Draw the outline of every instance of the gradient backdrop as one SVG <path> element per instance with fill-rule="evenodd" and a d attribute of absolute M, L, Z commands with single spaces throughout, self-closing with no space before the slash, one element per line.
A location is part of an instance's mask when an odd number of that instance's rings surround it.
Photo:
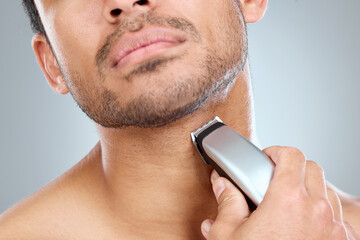
<path fill-rule="evenodd" d="M 270 0 L 267 15 L 260 23 L 248 25 L 250 48 L 250 66 L 252 71 L 257 130 L 263 148 L 272 145 L 285 145 L 299 147 L 309 158 L 323 165 L 327 179 L 340 188 L 352 194 L 360 196 L 360 156 L 358 156 L 360 128 L 360 72 L 360 16 L 358 12 L 360 0 L 339 1 L 335 0 Z M 35 60 L 31 47 L 32 34 L 20 0 L 6 0 L 0 2 L 0 28 L 1 32 L 0 57 L 0 108 L 1 112 L 0 137 L 0 212 L 37 190 L 67 170 L 84 156 L 97 143 L 97 135 L 93 124 L 77 107 L 71 96 L 61 96 L 54 93 L 49 87 Z"/>

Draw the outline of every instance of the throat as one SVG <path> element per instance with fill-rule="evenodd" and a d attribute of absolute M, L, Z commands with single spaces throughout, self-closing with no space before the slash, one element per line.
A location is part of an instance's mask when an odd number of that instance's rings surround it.
<path fill-rule="evenodd" d="M 139 158 L 132 158 L 128 155 L 115 162 L 106 161 L 105 171 L 107 195 L 106 201 L 110 207 L 114 221 L 121 223 L 128 231 L 137 230 L 135 234 L 140 234 L 138 230 L 141 229 L 141 238 L 148 239 L 153 239 L 159 234 L 158 239 L 163 239 L 164 236 L 173 236 L 169 239 L 201 239 L 201 232 L 200 227 L 202 221 L 208 218 L 215 219 L 217 212 L 217 203 L 213 193 L 210 181 L 210 175 L 212 168 L 205 164 L 198 153 L 189 151 L 191 154 L 182 155 L 188 160 L 184 161 L 178 154 L 166 156 L 162 161 L 156 162 L 152 161 L 154 156 L 146 156 Z"/>

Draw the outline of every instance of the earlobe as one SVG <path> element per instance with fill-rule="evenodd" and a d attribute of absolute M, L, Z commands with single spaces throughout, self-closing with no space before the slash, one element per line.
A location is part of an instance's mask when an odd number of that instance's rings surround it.
<path fill-rule="evenodd" d="M 260 20 L 261 20 L 265 13 L 267 8 L 268 0 L 240 0 L 243 14 L 244 15 L 244 19 L 246 23 L 254 23 L 259 21 Z"/>
<path fill-rule="evenodd" d="M 51 88 L 55 91 L 60 94 L 67 94 L 69 91 L 63 78 L 60 68 L 54 55 L 44 35 L 38 34 L 33 37 L 32 42 L 32 46 L 36 56 L 38 62 Z"/>

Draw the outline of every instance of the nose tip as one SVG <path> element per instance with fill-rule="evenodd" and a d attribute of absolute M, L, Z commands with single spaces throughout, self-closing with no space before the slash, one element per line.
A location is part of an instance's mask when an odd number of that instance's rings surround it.
<path fill-rule="evenodd" d="M 131 0 L 105 0 L 104 8 L 104 12 L 103 13 L 106 20 L 111 23 L 116 23 L 121 16 L 124 15 L 130 15 L 135 12 L 142 12 L 150 10 L 155 4 L 156 0 L 137 0 L 139 1 Z"/>

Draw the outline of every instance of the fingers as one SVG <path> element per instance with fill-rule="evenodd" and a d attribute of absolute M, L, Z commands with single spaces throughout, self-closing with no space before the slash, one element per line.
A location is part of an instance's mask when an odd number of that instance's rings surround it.
<path fill-rule="evenodd" d="M 342 209 L 340 200 L 336 192 L 332 188 L 327 187 L 323 169 L 320 165 L 313 161 L 307 161 L 306 164 L 305 183 L 305 187 L 310 197 L 311 198 L 316 201 L 318 199 L 325 199 L 330 202 L 332 208 L 334 220 L 340 222 L 338 223 L 343 223 Z"/>
<path fill-rule="evenodd" d="M 310 161 L 306 161 L 305 183 L 305 187 L 308 193 L 312 199 L 321 198 L 327 198 L 327 195 L 325 178 L 323 170 L 316 162 L 312 161 L 308 160 Z"/>
<path fill-rule="evenodd" d="M 249 216 L 250 212 L 246 201 L 244 197 L 240 191 L 227 179 L 219 176 L 217 172 L 214 169 L 211 175 L 211 181 L 213 185 L 213 190 L 218 203 L 218 214 L 215 222 L 217 222 L 233 228 L 234 226 L 238 226 L 243 220 Z"/>
<path fill-rule="evenodd" d="M 287 147 L 273 146 L 275 147 L 270 147 L 263 150 L 263 151 L 269 158 L 275 162 L 276 166 L 273 178 L 274 181 L 282 183 L 291 188 L 298 185 L 303 184 L 305 176 L 306 159 L 303 153 L 299 150 L 295 148 L 291 147 Z"/>
<path fill-rule="evenodd" d="M 344 227 L 341 203 L 339 198 L 334 190 L 327 188 L 323 170 L 318 164 L 313 161 L 306 161 L 306 158 L 300 150 L 290 147 L 280 147 L 276 146 L 262 150 L 268 157 L 274 161 L 276 165 L 273 178 L 270 184 L 268 193 L 263 202 L 267 202 L 261 210 L 261 203 L 257 211 L 264 213 L 268 213 L 271 219 L 275 219 L 284 215 L 284 205 L 290 212 L 291 218 L 285 217 L 283 220 L 288 223 L 293 217 L 299 216 L 295 221 L 296 228 L 305 218 L 304 229 L 319 229 L 318 233 L 322 234 L 325 240 L 330 236 L 334 239 L 346 239 L 348 233 Z M 214 194 L 218 203 L 218 214 L 215 220 L 205 220 L 201 226 L 201 231 L 206 239 L 221 239 L 226 239 L 225 233 L 230 234 L 237 229 L 247 220 L 251 221 L 252 216 L 258 216 L 254 214 L 249 218 L 250 214 L 246 200 L 242 194 L 227 178 L 220 177 L 214 169 L 211 175 L 211 180 Z M 272 209 L 278 207 L 279 213 L 271 214 Z M 324 229 L 329 229 L 329 231 L 324 232 Z"/>
<path fill-rule="evenodd" d="M 210 219 L 207 219 L 203 221 L 201 225 L 201 231 L 203 235 L 206 238 L 204 239 L 208 239 L 209 233 L 212 226 L 214 222 L 214 221 Z"/>
<path fill-rule="evenodd" d="M 250 212 L 246 201 L 244 197 L 238 189 L 228 180 L 220 176 L 214 169 L 211 174 L 211 179 L 213 191 L 215 195 L 216 199 L 218 203 L 218 214 L 215 220 L 207 219 L 202 222 L 201 227 L 201 231 L 204 237 L 208 239 L 210 231 L 213 229 L 217 232 L 226 233 L 230 233 L 238 226 L 249 216 Z"/>
<path fill-rule="evenodd" d="M 349 239 L 352 240 L 360 240 L 360 235 L 354 228 L 351 224 L 345 221 L 344 224 L 348 233 Z"/>
<path fill-rule="evenodd" d="M 263 150 L 263 152 L 269 156 L 276 164 L 273 180 L 282 182 L 281 186 L 290 187 L 303 185 L 305 188 L 308 195 L 315 203 L 324 202 L 330 203 L 333 213 L 334 220 L 343 223 L 342 209 L 340 199 L 334 190 L 327 188 L 323 168 L 313 161 L 307 161 L 303 153 L 298 148 L 274 146 Z"/>
<path fill-rule="evenodd" d="M 344 222 L 343 223 L 342 207 L 340 199 L 335 190 L 331 189 L 332 188 L 327 187 L 327 195 L 333 209 L 334 216 L 334 220 L 335 220 L 343 224 Z"/>

